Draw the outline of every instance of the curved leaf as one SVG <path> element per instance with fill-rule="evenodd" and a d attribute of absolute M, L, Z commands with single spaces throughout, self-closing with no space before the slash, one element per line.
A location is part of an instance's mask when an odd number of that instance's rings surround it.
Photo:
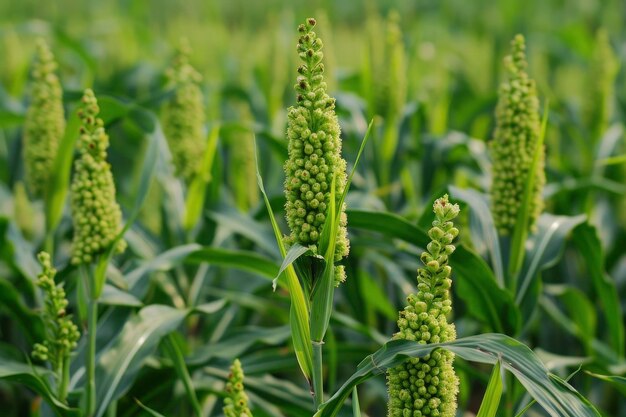
<path fill-rule="evenodd" d="M 334 417 L 340 409 L 354 387 L 372 377 L 386 372 L 386 370 L 402 363 L 410 357 L 423 357 L 437 348 L 444 348 L 469 361 L 494 364 L 500 360 L 503 368 L 513 374 L 539 404 L 553 417 L 601 417 L 601 415 L 589 401 L 583 397 L 571 386 L 560 378 L 550 373 L 532 351 L 527 346 L 516 340 L 504 335 L 491 333 L 468 337 L 441 344 L 420 344 L 405 340 L 394 340 L 387 343 L 375 353 L 367 357 L 358 365 L 357 370 L 329 400 L 322 405 L 314 417 Z"/>
<path fill-rule="evenodd" d="M 613 349 L 618 355 L 623 356 L 625 347 L 625 334 L 621 304 L 615 283 L 608 275 L 605 271 L 604 264 L 604 256 L 601 243 L 599 239 L 595 228 L 588 223 L 584 223 L 575 228 L 572 234 L 572 239 L 579 250 L 582 257 L 585 259 L 591 280 L 601 304 L 605 319 L 609 329 L 609 336 Z"/>
<path fill-rule="evenodd" d="M 97 401 L 96 417 L 102 417 L 111 401 L 115 401 L 132 382 L 146 358 L 152 354 L 158 345 L 161 338 L 175 330 L 182 322 L 188 312 L 163 305 L 150 305 L 140 310 L 138 314 L 128 321 L 112 346 L 98 358 L 96 373 L 96 378 L 98 382 L 96 395 Z"/>
<path fill-rule="evenodd" d="M 80 411 L 76 409 L 72 409 L 62 402 L 58 400 L 44 379 L 39 375 L 50 372 L 42 368 L 37 368 L 23 363 L 4 361 L 0 361 L 0 379 L 12 381 L 24 384 L 43 397 L 46 402 L 59 416 L 68 417 L 77 417 L 81 415 Z"/>
<path fill-rule="evenodd" d="M 527 244 L 528 248 L 520 275 L 520 286 L 516 295 L 516 303 L 520 304 L 532 280 L 541 269 L 544 269 L 552 265 L 558 260 L 564 249 L 564 242 L 568 234 L 577 226 L 586 220 L 586 215 L 570 216 L 560 216 L 544 213 L 539 218 L 537 227 L 538 231 L 532 235 Z"/>

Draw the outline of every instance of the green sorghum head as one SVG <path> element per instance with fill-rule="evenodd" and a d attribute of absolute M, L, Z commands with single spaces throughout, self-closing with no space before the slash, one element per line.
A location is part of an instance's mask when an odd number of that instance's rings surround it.
<path fill-rule="evenodd" d="M 244 390 L 244 374 L 239 360 L 235 359 L 230 369 L 230 372 L 226 386 L 227 397 L 224 401 L 224 405 L 223 410 L 225 417 L 253 417 L 248 405 L 248 398 Z"/>
<path fill-rule="evenodd" d="M 34 196 L 43 197 L 46 190 L 54 161 L 56 157 L 60 139 L 64 132 L 65 124 L 62 96 L 62 89 L 58 78 L 55 72 L 57 66 L 52 53 L 45 42 L 41 38 L 37 42 L 37 52 L 32 74 L 33 80 L 31 98 L 31 103 L 26 114 L 24 126 L 24 152 L 26 181 L 29 189 Z"/>
<path fill-rule="evenodd" d="M 408 305 L 399 315 L 398 323 L 399 331 L 392 338 L 416 341 L 421 344 L 438 343 L 456 340 L 455 326 L 447 321 L 447 315 L 451 312 L 450 279 L 451 269 L 448 263 L 448 258 L 456 248 L 452 243 L 458 232 L 452 221 L 459 213 L 458 204 L 449 204 L 447 195 L 434 202 L 435 219 L 428 234 L 431 240 L 421 257 L 424 267 L 418 270 L 418 292 L 407 297 Z M 457 406 L 458 379 L 453 368 L 454 353 L 439 349 L 422 358 L 410 358 L 401 365 L 388 370 L 387 377 L 389 393 L 388 417 L 425 416 L 454 417 Z"/>
<path fill-rule="evenodd" d="M 346 184 L 346 163 L 341 156 L 340 128 L 335 111 L 335 99 L 328 96 L 326 84 L 323 77 L 324 67 L 322 63 L 322 42 L 312 30 L 316 23 L 314 19 L 310 18 L 298 28 L 300 35 L 297 50 L 302 63 L 297 70 L 299 74 L 295 88 L 297 95 L 297 104 L 289 108 L 287 133 L 289 157 L 285 164 L 285 174 L 286 216 L 291 232 L 287 243 L 299 243 L 310 248 L 316 253 L 330 201 L 332 180 L 335 175 L 335 197 L 338 204 Z M 335 261 L 347 256 L 349 249 L 349 242 L 347 238 L 345 207 L 341 207 L 340 222 L 336 238 Z M 342 267 L 336 267 L 336 282 L 343 280 L 344 274 Z"/>
<path fill-rule="evenodd" d="M 496 110 L 496 127 L 493 140 L 489 143 L 493 164 L 493 175 L 491 191 L 492 214 L 500 235 L 510 235 L 515 226 L 519 209 L 522 203 L 524 191 L 529 175 L 534 175 L 534 185 L 531 203 L 529 225 L 533 227 L 543 208 L 542 192 L 545 181 L 544 164 L 545 150 L 541 148 L 539 163 L 534 173 L 529 173 L 540 133 L 539 104 L 534 80 L 530 79 L 526 71 L 525 41 L 523 35 L 516 35 L 511 44 L 511 54 L 504 59 L 508 79 L 500 86 L 498 103 Z"/>
<path fill-rule="evenodd" d="M 206 145 L 204 129 L 205 117 L 204 99 L 199 84 L 201 80 L 201 76 L 189 63 L 190 48 L 185 40 L 182 39 L 172 66 L 167 72 L 169 82 L 174 90 L 172 97 L 166 103 L 163 110 L 163 128 L 170 147 L 176 174 L 186 181 L 190 181 L 198 171 Z"/>
<path fill-rule="evenodd" d="M 609 35 L 605 29 L 598 29 L 596 36 L 595 46 L 589 71 L 588 95 L 584 104 L 584 115 L 591 132 L 593 142 L 598 141 L 605 132 L 607 128 L 613 111 L 613 107 L 615 84 L 616 77 L 619 71 L 619 61 L 611 45 Z"/>
<path fill-rule="evenodd" d="M 406 59 L 404 45 L 402 37 L 402 32 L 399 25 L 400 17 L 396 11 L 393 11 L 388 14 L 386 25 L 384 60 L 378 65 L 382 64 L 382 68 L 380 72 L 382 77 L 374 86 L 375 90 L 376 113 L 388 119 L 396 119 L 400 118 L 406 99 Z"/>
<path fill-rule="evenodd" d="M 55 371 L 67 359 L 77 344 L 80 334 L 77 327 L 71 320 L 71 316 L 67 315 L 66 310 L 68 303 L 64 289 L 54 281 L 56 272 L 51 263 L 50 255 L 44 251 L 37 255 L 43 270 L 38 277 L 37 284 L 44 292 L 44 305 L 41 314 L 45 326 L 46 338 L 43 342 L 35 344 L 32 355 L 38 360 L 49 361 Z"/>
<path fill-rule="evenodd" d="M 74 163 L 74 174 L 71 186 L 71 203 L 74 228 L 74 236 L 72 250 L 72 264 L 88 264 L 94 261 L 96 257 L 109 249 L 121 229 L 121 210 L 115 199 L 116 191 L 110 165 L 106 160 L 109 143 L 109 139 L 103 126 L 103 121 L 97 117 L 99 110 L 96 98 L 92 90 L 87 89 L 84 94 L 79 112 L 82 122 L 78 144 L 78 156 Z M 125 240 L 119 240 L 116 245 L 116 251 L 121 252 L 126 248 Z"/>

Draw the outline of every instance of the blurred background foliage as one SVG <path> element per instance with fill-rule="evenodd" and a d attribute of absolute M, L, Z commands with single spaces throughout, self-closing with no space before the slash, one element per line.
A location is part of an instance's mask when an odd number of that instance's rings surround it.
<path fill-rule="evenodd" d="M 348 208 L 387 211 L 404 216 L 411 223 L 427 229 L 432 200 L 453 185 L 487 191 L 490 178 L 485 142 L 491 138 L 498 87 L 505 72 L 501 62 L 515 33 L 524 33 L 528 47 L 529 73 L 537 82 L 542 107 L 548 104 L 546 211 L 559 215 L 588 214 L 599 238 L 555 243 L 536 269 L 546 287 L 532 286 L 534 304 L 520 307 L 524 325 L 506 327 L 506 332 L 536 347 L 563 377 L 583 361 L 598 373 L 626 374 L 623 352 L 609 349 L 610 330 L 602 316 L 604 307 L 589 276 L 594 273 L 579 248 L 592 247 L 600 277 L 606 269 L 624 310 L 626 299 L 626 172 L 623 122 L 626 111 L 626 6 L 622 0 L 431 1 L 305 1 L 301 0 L 139 1 L 0 1 L 0 213 L 13 220 L 0 222 L 0 231 L 7 236 L 0 271 L 12 286 L 24 291 L 26 304 L 36 304 L 17 255 L 20 250 L 34 253 L 41 241 L 41 206 L 29 204 L 22 186 L 21 127 L 29 100 L 29 75 L 37 37 L 46 38 L 55 54 L 68 108 L 80 97 L 80 90 L 92 86 L 100 100 L 111 141 L 110 157 L 120 202 L 125 212 L 132 206 L 145 148 L 141 117 L 117 117 L 121 104 L 136 104 L 157 114 L 167 93 L 164 74 L 180 38 L 186 36 L 192 48 L 191 62 L 202 75 L 209 128 L 220 122 L 220 137 L 201 225 L 188 237 L 175 226 L 179 201 L 171 200 L 171 173 L 158 172 L 159 186 L 152 187 L 139 220 L 128 233 L 130 251 L 118 263 L 124 273 L 172 248 L 192 253 L 182 245 L 193 242 L 233 250 L 252 250 L 280 264 L 256 184 L 252 154 L 253 138 L 249 128 L 256 131 L 264 180 L 276 212 L 281 214 L 286 108 L 295 102 L 293 90 L 297 65 L 295 28 L 305 17 L 316 16 L 324 50 L 330 94 L 336 97 L 344 141 L 344 156 L 351 167 L 369 120 L 375 117 L 376 127 L 348 199 Z M 231 355 L 241 355 L 258 415 L 307 415 L 310 401 L 293 356 L 287 349 L 287 295 L 272 292 L 266 276 L 197 264 L 207 260 L 206 252 L 182 266 L 166 266 L 139 293 L 144 304 L 163 303 L 181 308 L 220 298 L 229 303 L 219 318 L 189 317 L 180 343 L 195 374 L 195 384 L 215 409 Z M 350 229 L 353 250 L 347 262 L 348 282 L 336 293 L 337 305 L 327 343 L 329 393 L 354 370 L 355 365 L 394 333 L 397 312 L 414 286 L 418 249 L 390 227 L 384 238 L 361 225 Z M 150 362 L 126 384 L 130 393 L 119 400 L 119 416 L 139 416 L 133 397 L 172 416 L 189 409 L 160 394 L 175 391 L 172 366 Z M 622 392 L 585 376 L 572 380 L 608 416 L 626 415 Z M 479 301 L 455 300 L 455 315 L 459 336 L 499 330 L 481 318 Z M 458 360 L 462 381 L 461 408 L 475 411 L 488 375 Z M 477 207 L 466 200 L 460 241 L 487 259 L 489 243 L 470 213 Z M 70 227 L 67 216 L 60 226 L 57 262 L 70 294 L 76 294 L 74 271 L 66 267 Z M 363 387 L 362 409 L 381 416 L 385 382 L 380 378 Z M 22 391 L 0 384 L 0 412 L 13 417 L 25 409 Z M 28 351 L 28 336 L 23 336 L 3 310 L 1 336 Z M 103 325 L 103 337 L 118 333 L 130 312 L 111 307 L 107 314 L 118 315 Z M 380 157 L 381 138 L 393 137 L 397 144 L 386 159 Z M 156 378 L 167 382 L 154 391 L 150 383 Z M 605 117 L 596 114 L 600 102 L 606 104 Z M 611 49 L 612 58 L 602 54 L 602 42 Z M 21 234 L 8 226 L 19 224 Z"/>

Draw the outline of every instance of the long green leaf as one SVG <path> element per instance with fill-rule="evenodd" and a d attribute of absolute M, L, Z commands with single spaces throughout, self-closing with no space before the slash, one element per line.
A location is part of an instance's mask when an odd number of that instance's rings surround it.
<path fill-rule="evenodd" d="M 376 375 L 384 373 L 390 368 L 400 364 L 410 357 L 423 357 L 437 348 L 444 348 L 469 361 L 494 364 L 499 361 L 504 369 L 512 373 L 526 389 L 533 398 L 553 417 L 602 417 L 593 405 L 566 382 L 549 372 L 533 352 L 527 346 L 516 340 L 504 335 L 491 333 L 463 338 L 450 342 L 438 344 L 420 344 L 405 340 L 394 340 L 387 343 L 375 353 L 367 357 L 358 365 L 357 370 L 344 384 L 316 413 L 314 417 L 335 417 L 354 387 Z"/>
<path fill-rule="evenodd" d="M 454 186 L 450 186 L 449 191 L 454 198 L 463 201 L 471 207 L 470 216 L 472 225 L 476 224 L 475 228 L 477 236 L 473 236 L 475 246 L 476 244 L 476 237 L 486 246 L 493 269 L 495 277 L 500 287 L 504 288 L 504 270 L 501 250 L 497 230 L 490 210 L 487 196 L 475 190 L 469 189 L 462 189 Z"/>
<path fill-rule="evenodd" d="M 279 268 L 276 263 L 254 252 L 241 250 L 236 250 L 208 247 L 204 247 L 189 254 L 184 262 L 195 264 L 202 263 L 206 263 L 223 266 L 255 273 L 263 277 L 272 279 L 278 274 Z"/>
<path fill-rule="evenodd" d="M 581 255 L 584 259 L 591 277 L 591 281 L 602 306 L 602 310 L 608 327 L 608 336 L 614 351 L 620 356 L 624 356 L 625 342 L 625 334 L 622 309 L 615 282 L 605 273 L 603 249 L 595 228 L 589 224 L 585 223 L 575 228 L 572 234 L 572 239 L 578 248 Z"/>
<path fill-rule="evenodd" d="M 503 389 L 503 385 L 501 371 L 501 363 L 499 359 L 495 364 L 482 402 L 476 417 L 494 417 L 496 416 Z"/>
<path fill-rule="evenodd" d="M 77 417 L 81 415 L 79 410 L 70 408 L 65 404 L 57 399 L 45 380 L 41 375 L 48 373 L 47 369 L 39 368 L 35 368 L 29 365 L 21 363 L 5 361 L 0 361 L 0 379 L 21 383 L 27 386 L 43 397 L 48 404 L 59 416 L 66 417 Z"/>
<path fill-rule="evenodd" d="M 530 237 L 530 248 L 526 253 L 522 267 L 519 274 L 519 285 L 515 297 L 515 301 L 518 306 L 525 304 L 531 304 L 521 311 L 527 311 L 527 316 L 532 313 L 532 309 L 536 303 L 536 300 L 529 300 L 527 296 L 533 280 L 537 278 L 540 271 L 556 263 L 564 250 L 566 238 L 573 229 L 580 224 L 585 221 L 585 215 L 581 215 L 572 217 L 568 216 L 557 216 L 545 213 L 539 217 L 537 228 L 537 232 Z"/>

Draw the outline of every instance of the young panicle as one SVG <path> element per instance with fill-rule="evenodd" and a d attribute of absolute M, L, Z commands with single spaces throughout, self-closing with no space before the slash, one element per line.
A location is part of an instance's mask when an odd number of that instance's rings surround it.
<path fill-rule="evenodd" d="M 494 219 L 500 235 L 508 235 L 512 234 L 523 199 L 525 187 L 529 174 L 535 177 L 531 200 L 529 224 L 532 228 L 543 208 L 542 192 L 545 181 L 544 165 L 545 153 L 541 148 L 539 160 L 535 172 L 530 172 L 535 150 L 538 145 L 541 126 L 539 115 L 539 104 L 534 80 L 530 79 L 526 71 L 527 66 L 524 37 L 518 34 L 511 43 L 511 54 L 506 57 L 504 61 L 508 77 L 507 81 L 502 84 L 499 91 L 499 98 L 496 110 L 496 127 L 493 139 L 489 145 L 493 161 L 493 177 L 491 189 L 491 202 Z"/>
<path fill-rule="evenodd" d="M 190 47 L 184 38 L 180 43 L 172 66 L 167 72 L 170 84 L 174 91 L 172 97 L 167 101 L 163 110 L 163 122 L 164 132 L 169 144 L 176 173 L 186 181 L 190 181 L 197 172 L 206 146 L 206 140 L 204 129 L 205 115 L 204 98 L 199 85 L 202 77 L 189 63 Z"/>
<path fill-rule="evenodd" d="M 459 213 L 458 205 L 450 203 L 446 195 L 434 202 L 435 219 L 428 234 L 431 239 L 426 251 L 422 253 L 421 260 L 424 266 L 418 270 L 418 292 L 407 297 L 408 304 L 400 314 L 398 321 L 399 330 L 392 338 L 416 341 L 421 344 L 436 343 L 451 341 L 456 339 L 456 332 L 454 324 L 448 322 L 447 317 L 451 311 L 450 280 L 451 268 L 448 264 L 448 258 L 456 249 L 452 243 L 458 232 L 452 221 Z M 458 379 L 452 366 L 454 353 L 444 350 L 436 350 L 422 358 L 410 358 L 402 364 L 388 371 L 387 378 L 389 392 L 388 417 L 424 416 L 453 417 L 457 407 L 456 398 L 458 390 Z"/>
<path fill-rule="evenodd" d="M 71 186 L 71 204 L 74 229 L 74 236 L 72 248 L 72 264 L 88 264 L 94 261 L 97 256 L 102 254 L 110 248 L 121 229 L 121 210 L 115 199 L 116 191 L 110 165 L 107 161 L 107 149 L 109 145 L 109 138 L 105 131 L 102 119 L 98 118 L 99 109 L 96 98 L 92 90 L 87 89 L 83 96 L 79 113 L 82 123 L 78 145 L 78 156 L 74 163 L 75 170 Z M 122 252 L 126 246 L 125 240 L 117 240 L 115 251 Z"/>
<path fill-rule="evenodd" d="M 57 66 L 52 53 L 44 40 L 40 38 L 37 42 L 37 52 L 32 75 L 33 79 L 31 103 L 26 114 L 24 126 L 24 153 L 26 182 L 31 193 L 36 197 L 43 197 L 52 171 L 53 164 L 57 154 L 60 139 L 64 132 L 65 126 L 61 84 L 55 72 Z"/>
<path fill-rule="evenodd" d="M 298 43 L 297 50 L 302 63 L 297 70 L 299 74 L 295 87 L 297 94 L 297 104 L 288 109 L 288 125 L 287 132 L 289 157 L 284 166 L 285 174 L 286 216 L 291 232 L 286 241 L 291 244 L 296 243 L 309 247 L 316 253 L 328 212 L 331 196 L 331 189 L 334 177 L 336 203 L 338 204 L 346 184 L 346 162 L 341 156 L 340 128 L 335 111 L 335 99 L 328 96 L 324 75 L 322 43 L 313 30 L 316 23 L 314 19 L 310 18 L 299 26 L 300 37 Z M 339 260 L 348 255 L 349 243 L 347 237 L 345 212 L 342 206 L 340 216 L 340 223 L 336 237 L 335 260 Z M 337 283 L 344 279 L 345 273 L 342 266 L 337 266 L 335 274 Z"/>

